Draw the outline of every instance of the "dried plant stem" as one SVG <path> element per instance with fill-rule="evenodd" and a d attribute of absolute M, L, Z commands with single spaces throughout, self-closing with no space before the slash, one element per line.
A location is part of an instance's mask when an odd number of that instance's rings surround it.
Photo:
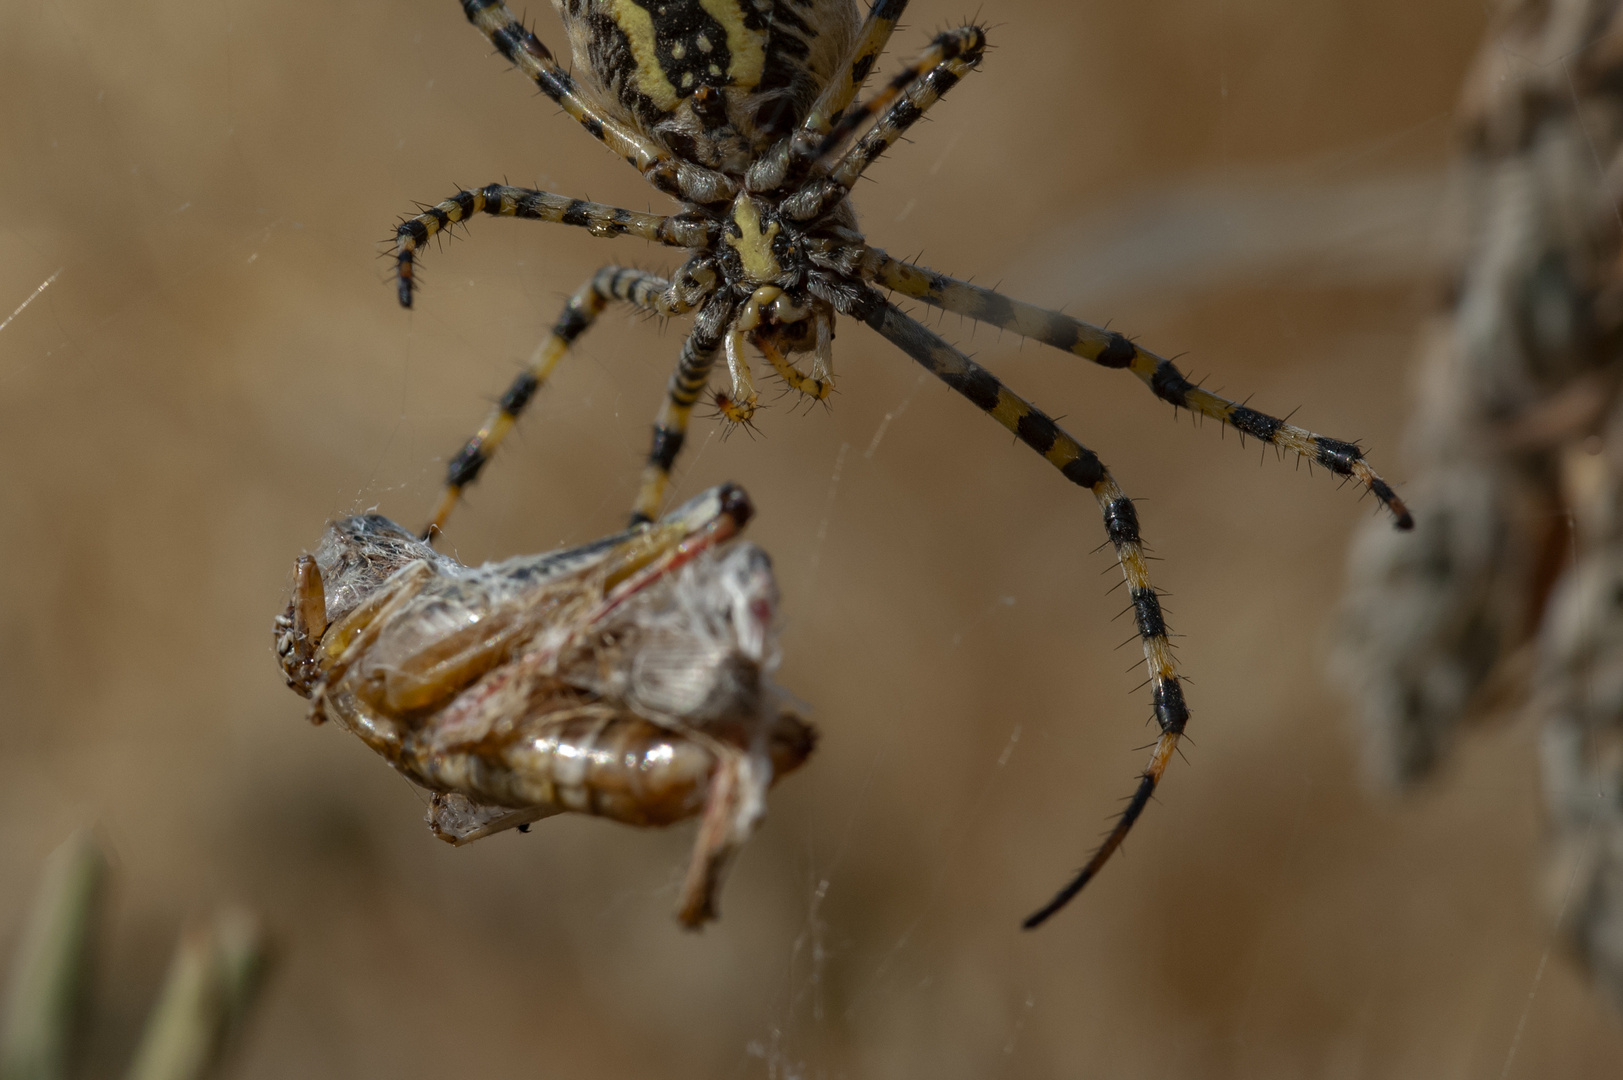
<path fill-rule="evenodd" d="M 215 1065 L 248 1012 L 261 985 L 267 957 L 266 938 L 259 920 L 248 912 L 228 909 L 217 914 L 210 923 L 188 929 L 179 941 L 163 988 L 127 1076 L 130 1080 L 199 1080 Z"/>
<path fill-rule="evenodd" d="M 79 831 L 57 848 L 48 861 L 45 875 L 28 918 L 12 973 L 0 1026 L 0 1080 L 54 1080 L 66 1076 L 79 1018 L 93 929 L 99 914 L 108 863 L 90 831 Z"/>

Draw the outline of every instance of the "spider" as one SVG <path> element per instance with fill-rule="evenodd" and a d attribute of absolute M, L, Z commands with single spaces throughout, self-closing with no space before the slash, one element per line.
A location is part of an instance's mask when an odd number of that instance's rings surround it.
<path fill-rule="evenodd" d="M 1157 591 L 1150 580 L 1135 507 L 1097 456 L 999 379 L 886 299 L 886 291 L 1007 330 L 1112 369 L 1128 369 L 1161 399 L 1357 480 L 1394 514 L 1398 528 L 1413 527 L 1404 503 L 1367 463 L 1357 443 L 1326 438 L 1207 391 L 1128 337 L 889 256 L 864 240 L 849 197 L 854 181 L 983 59 L 985 28 L 972 24 L 945 31 L 866 101 L 853 105 L 907 5 L 907 0 L 875 0 L 864 17 L 853 0 L 553 0 L 572 46 L 575 76 L 498 0 L 461 0 L 466 16 L 502 55 L 589 132 L 682 207 L 669 215 L 638 212 L 503 183 L 462 191 L 401 221 L 394 240 L 399 303 L 413 305 L 417 254 L 437 234 L 480 213 L 566 223 L 606 237 L 628 234 L 685 251 L 688 258 L 667 279 L 642 270 L 606 265 L 574 293 L 529 367 L 517 376 L 483 426 L 449 462 L 445 493 L 423 535 L 432 539 L 569 348 L 613 300 L 662 316 L 694 315 L 653 427 L 652 443 L 631 518 L 634 526 L 656 518 L 693 409 L 705 392 L 717 360 L 724 352 L 731 385 L 712 399 L 726 423 L 749 424 L 758 406 L 748 349 L 757 350 L 794 392 L 825 401 L 834 384 L 832 346 L 839 315 L 865 323 L 1002 425 L 1096 500 L 1127 585 L 1147 665 L 1158 738 L 1125 808 L 1084 867 L 1022 925 L 1034 929 L 1066 905 L 1116 852 L 1157 788 L 1189 718 Z M 810 353 L 809 371 L 795 361 Z"/>

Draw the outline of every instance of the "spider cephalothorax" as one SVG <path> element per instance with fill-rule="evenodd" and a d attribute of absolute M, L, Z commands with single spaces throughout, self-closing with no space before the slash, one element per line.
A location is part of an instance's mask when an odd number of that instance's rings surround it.
<path fill-rule="evenodd" d="M 605 236 L 631 234 L 688 252 L 669 279 L 626 267 L 604 267 L 574 294 L 530 367 L 515 380 L 488 421 L 450 462 L 446 492 L 427 529 L 432 537 L 568 348 L 613 299 L 665 316 L 695 314 L 658 415 L 632 523 L 656 518 L 695 403 L 706 392 L 717 357 L 726 354 L 731 386 L 714 397 L 726 422 L 749 422 L 756 407 L 749 357 L 753 346 L 794 391 L 823 400 L 832 388 L 832 344 L 837 314 L 864 322 L 999 422 L 1097 501 L 1126 581 L 1148 668 L 1158 740 L 1129 803 L 1106 840 L 1066 888 L 1025 924 L 1034 927 L 1066 903 L 1118 848 L 1158 784 L 1189 718 L 1157 593 L 1150 581 L 1135 509 L 1099 458 L 989 372 L 886 300 L 883 289 L 1014 332 L 1108 368 L 1127 368 L 1160 398 L 1359 481 L 1409 527 L 1409 513 L 1354 443 L 1325 438 L 1212 393 L 1189 381 L 1171 362 L 1112 332 L 892 258 L 861 236 L 848 196 L 855 181 L 982 58 L 986 39 L 978 25 L 946 31 L 867 101 L 853 105 L 908 0 L 875 0 L 864 17 L 853 0 L 553 0 L 571 41 L 576 76 L 567 72 L 500 0 L 461 0 L 466 16 L 508 60 L 589 132 L 683 206 L 671 215 L 637 212 L 502 183 L 462 192 L 402 221 L 395 235 L 400 302 L 412 305 L 416 254 L 439 231 L 479 213 L 562 222 Z M 789 358 L 810 353 L 809 373 Z"/>

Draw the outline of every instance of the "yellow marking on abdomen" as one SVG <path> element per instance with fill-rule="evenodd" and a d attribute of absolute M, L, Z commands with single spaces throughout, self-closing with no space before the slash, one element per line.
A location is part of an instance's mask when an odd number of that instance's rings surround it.
<path fill-rule="evenodd" d="M 673 112 L 683 98 L 670 81 L 659 62 L 656 50 L 656 35 L 651 13 L 631 0 L 613 0 L 611 12 L 614 21 L 626 35 L 636 67 L 636 81 L 639 90 L 664 112 Z"/>
<path fill-rule="evenodd" d="M 763 73 L 768 34 L 764 31 L 752 30 L 746 26 L 740 4 L 748 0 L 699 0 L 702 8 L 724 28 L 731 58 L 727 74 L 731 85 L 751 90 L 760 83 Z"/>

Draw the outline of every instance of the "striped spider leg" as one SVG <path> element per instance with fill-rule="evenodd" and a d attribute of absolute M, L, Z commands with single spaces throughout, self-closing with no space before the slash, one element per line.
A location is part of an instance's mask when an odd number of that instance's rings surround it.
<path fill-rule="evenodd" d="M 1128 368 L 1162 400 L 1229 425 L 1241 433 L 1295 453 L 1339 476 L 1354 478 L 1392 512 L 1398 529 L 1411 530 L 1414 520 L 1401 498 L 1370 466 L 1356 443 L 1324 437 L 1210 392 L 1190 382 L 1172 362 L 1134 344 L 1125 336 L 893 258 L 876 251 L 880 259 L 874 280 L 882 286 L 931 305 L 981 321 L 1080 356 L 1108 368 Z"/>
<path fill-rule="evenodd" d="M 859 92 L 893 33 L 909 0 L 875 0 L 862 24 L 855 32 L 838 67 L 832 74 L 790 137 L 777 142 L 750 165 L 745 182 L 746 189 L 757 191 L 773 190 L 803 179 L 811 168 L 824 139 Z"/>
<path fill-rule="evenodd" d="M 821 172 L 835 147 L 893 99 L 911 81 L 911 75 L 898 76 L 891 85 L 852 113 L 845 112 L 862 87 L 893 32 L 909 0 L 875 0 L 845 64 L 813 105 L 792 138 L 779 144 L 752 165 L 745 186 L 754 192 L 795 186 L 811 172 Z M 939 36 L 928 52 L 910 67 L 916 73 L 925 71 L 962 51 L 980 29 L 968 27 Z"/>
<path fill-rule="evenodd" d="M 736 182 L 718 170 L 678 158 L 603 109 L 584 92 L 573 76 L 559 67 L 549 49 L 513 15 L 502 0 L 460 0 L 466 17 L 509 62 L 599 141 L 634 167 L 660 191 L 688 202 L 703 204 L 727 203 L 737 192 Z"/>
<path fill-rule="evenodd" d="M 782 199 L 782 213 L 798 221 L 812 220 L 840 204 L 863 173 L 967 73 L 979 65 L 987 45 L 983 28 L 971 25 L 942 33 L 869 100 L 847 113 L 827 131 L 815 135 L 809 130 L 800 131 L 794 144 L 804 156 L 791 162 L 800 168 L 766 168 L 766 159 L 745 181 L 750 191 L 794 187 L 793 193 Z M 872 120 L 867 132 L 842 154 L 837 152 L 847 139 Z"/>
<path fill-rule="evenodd" d="M 753 545 L 732 542 L 753 512 L 742 489 L 728 484 L 699 495 L 659 523 L 574 548 L 477 567 L 462 566 L 377 514 L 333 522 L 314 554 L 298 559 L 292 600 L 276 622 L 277 651 L 290 686 L 309 699 L 312 721 L 335 720 L 431 795 L 428 822 L 437 837 L 458 845 L 557 814 L 577 811 L 647 828 L 700 818 L 678 914 L 690 929 L 716 917 L 716 897 L 727 864 L 763 817 L 767 788 L 807 758 L 816 738 L 771 683 L 777 591 L 768 557 Z"/>
<path fill-rule="evenodd" d="M 530 363 L 516 376 L 478 432 L 467 441 L 448 464 L 445 490 L 423 534 L 429 541 L 442 532 L 464 489 L 473 483 L 571 345 L 591 326 L 611 300 L 621 300 L 639 309 L 664 316 L 683 315 L 695 309 L 713 292 L 716 278 L 713 260 L 696 256 L 677 271 L 669 281 L 642 270 L 611 266 L 602 268 L 570 298 L 551 331 L 533 353 Z M 685 413 L 680 428 L 685 431 Z"/>
<path fill-rule="evenodd" d="M 1124 811 L 1086 865 L 1051 901 L 1024 921 L 1025 929 L 1035 929 L 1063 907 L 1091 880 L 1120 846 L 1154 794 L 1190 717 L 1168 638 L 1158 593 L 1150 579 L 1135 507 L 1097 456 L 1042 412 L 956 348 L 869 289 L 847 312 L 862 320 L 962 396 L 980 408 L 1060 471 L 1067 480 L 1090 491 L 1100 506 L 1108 536 L 1126 580 L 1152 688 L 1152 708 L 1159 732 L 1151 757 Z"/>
<path fill-rule="evenodd" d="M 819 165 L 826 163 L 841 143 L 875 118 L 890 110 L 899 97 L 910 96 L 936 72 L 946 73 L 955 64 L 959 76 L 978 64 L 986 45 L 984 30 L 978 26 L 968 25 L 939 34 L 929 46 L 869 99 L 843 116 L 830 130 L 815 149 L 812 160 Z M 923 107 L 914 102 L 914 108 L 921 112 Z"/>
<path fill-rule="evenodd" d="M 848 192 L 864 172 L 937 102 L 980 62 L 985 52 L 985 37 L 977 27 L 965 27 L 938 39 L 936 48 L 920 57 L 909 72 L 915 76 L 902 90 L 901 96 L 880 114 L 870 129 L 851 147 L 828 166 L 830 179 Z M 951 45 L 957 51 L 927 69 L 923 65 L 944 51 L 944 45 Z M 832 154 L 835 144 L 830 142 L 828 154 Z"/>
<path fill-rule="evenodd" d="M 696 317 L 693 329 L 684 341 L 676 367 L 669 379 L 665 398 L 655 419 L 650 449 L 639 489 L 630 518 L 632 527 L 649 522 L 657 516 L 674 464 L 684 445 L 692 410 L 708 383 L 714 362 L 726 339 L 735 309 L 731 296 L 723 294 L 712 298 Z"/>
<path fill-rule="evenodd" d="M 534 189 L 492 184 L 476 190 L 465 190 L 402 220 L 396 228 L 395 245 L 397 292 L 401 307 L 411 308 L 415 286 L 414 268 L 418 252 L 437 234 L 478 214 L 557 222 L 583 227 L 596 236 L 632 235 L 669 246 L 688 249 L 703 248 L 713 241 L 713 223 L 695 214 L 659 215 L 633 211 Z"/>
<path fill-rule="evenodd" d="M 860 91 L 893 33 L 909 0 L 875 0 L 857 33 L 848 58 L 808 111 L 792 144 L 815 143 L 817 137 L 828 133 Z"/>
<path fill-rule="evenodd" d="M 848 309 L 992 416 L 1076 482 L 1091 488 L 1105 510 L 1107 531 L 1127 580 L 1153 686 L 1155 712 L 1161 735 L 1131 799 L 1106 838 L 1087 863 L 1052 900 L 1023 923 L 1033 930 L 1065 906 L 1098 872 L 1123 841 L 1156 789 L 1188 716 L 1166 641 L 1164 619 L 1144 568 L 1136 515 L 1101 463 L 1038 411 L 1006 389 L 999 381 L 941 339 L 875 296 Z M 1105 367 L 1131 369 L 1159 398 L 1201 414 L 1358 481 L 1393 513 L 1396 527 L 1411 530 L 1414 520 L 1400 497 L 1368 464 L 1357 444 L 1321 436 L 1195 386 L 1169 361 L 1134 345 L 1122 335 L 893 259 L 874 248 L 877 264 L 872 280 L 885 288 L 1085 357 Z"/>

